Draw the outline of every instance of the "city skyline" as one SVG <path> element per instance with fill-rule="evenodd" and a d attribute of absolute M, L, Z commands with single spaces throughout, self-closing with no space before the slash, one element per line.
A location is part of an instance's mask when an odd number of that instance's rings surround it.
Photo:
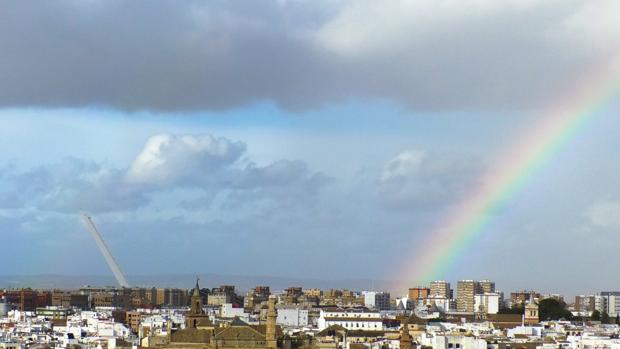
<path fill-rule="evenodd" d="M 203 274 L 312 280 L 384 280 L 403 290 L 432 280 L 491 279 L 506 290 L 533 289 L 573 294 L 620 289 L 620 272 L 611 266 L 620 244 L 620 142 L 616 130 L 620 129 L 620 27 L 613 15 L 620 7 L 615 1 L 466 1 L 445 5 L 424 1 L 378 4 L 371 1 L 272 1 L 259 6 L 236 2 L 133 3 L 61 1 L 44 5 L 27 2 L 8 2 L 0 13 L 0 42 L 10 54 L 0 55 L 0 212 L 1 276 L 58 275 L 68 276 L 112 275 L 79 217 L 80 209 L 91 215 L 116 260 L 130 280 L 132 275 Z"/>

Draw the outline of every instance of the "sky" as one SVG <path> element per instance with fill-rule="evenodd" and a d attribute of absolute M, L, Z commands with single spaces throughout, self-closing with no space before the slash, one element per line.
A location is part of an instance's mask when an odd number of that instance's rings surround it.
<path fill-rule="evenodd" d="M 41 1 L 3 1 L 0 12 L 0 228 L 2 275 L 58 274 L 75 275 L 111 273 L 79 218 L 80 209 L 93 216 L 125 274 L 210 273 L 335 279 L 358 278 L 400 280 L 417 285 L 402 264 L 427 247 L 428 235 L 486 178 L 483 174 L 508 161 L 513 145 L 526 142 L 554 106 L 564 103 L 570 89 L 579 89 L 592 71 L 601 67 L 614 74 L 620 52 L 620 3 L 613 0 L 490 0 L 390 1 L 354 0 L 176 1 Z M 444 278 L 450 280 L 491 278 L 503 290 L 528 289 L 572 294 L 620 289 L 620 270 L 612 267 L 620 247 L 620 137 L 620 93 L 614 93 L 490 219 L 478 238 L 454 259 Z"/>

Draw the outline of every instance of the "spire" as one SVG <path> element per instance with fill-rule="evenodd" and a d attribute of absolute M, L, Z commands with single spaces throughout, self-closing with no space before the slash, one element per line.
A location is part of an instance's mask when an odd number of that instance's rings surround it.
<path fill-rule="evenodd" d="M 200 288 L 198 282 L 199 278 L 197 276 L 195 287 L 191 295 L 191 308 L 190 313 L 194 315 L 199 315 L 203 313 L 202 308 L 202 298 L 200 294 Z"/>
<path fill-rule="evenodd" d="M 192 294 L 192 297 L 200 297 L 199 276 L 196 276 L 196 284 Z"/>

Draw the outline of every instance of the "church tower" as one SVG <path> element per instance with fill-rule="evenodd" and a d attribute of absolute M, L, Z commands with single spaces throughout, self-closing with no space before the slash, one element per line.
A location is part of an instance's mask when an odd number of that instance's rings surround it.
<path fill-rule="evenodd" d="M 191 296 L 191 308 L 190 313 L 193 315 L 198 315 L 202 314 L 202 299 L 200 295 L 200 291 L 198 281 L 199 279 L 197 278 L 196 284 Z"/>
<path fill-rule="evenodd" d="M 400 336 L 400 349 L 415 349 L 415 345 L 412 344 L 413 341 L 411 336 L 409 332 L 408 316 L 404 315 Z"/>
<path fill-rule="evenodd" d="M 535 301 L 534 302 L 533 294 L 530 294 L 530 298 L 528 302 L 525 307 L 524 314 L 524 324 L 529 325 L 533 325 L 539 323 L 539 308 Z"/>
<path fill-rule="evenodd" d="M 202 298 L 200 295 L 200 290 L 198 282 L 199 280 L 197 277 L 195 288 L 193 289 L 190 301 L 190 310 L 186 317 L 186 328 L 196 328 L 199 326 L 203 327 L 210 326 L 210 321 L 208 315 L 203 312 L 203 308 Z"/>
<path fill-rule="evenodd" d="M 265 332 L 267 348 L 272 349 L 276 349 L 277 347 L 276 321 L 277 317 L 276 306 L 276 295 L 270 295 L 268 301 L 268 307 L 266 328 L 266 332 Z"/>

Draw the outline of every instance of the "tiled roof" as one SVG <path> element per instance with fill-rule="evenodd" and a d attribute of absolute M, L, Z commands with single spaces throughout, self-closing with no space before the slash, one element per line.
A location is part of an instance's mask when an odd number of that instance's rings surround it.
<path fill-rule="evenodd" d="M 175 331 L 171 333 L 171 343 L 209 343 L 213 332 L 212 330 L 206 330 L 200 329 L 189 328 L 181 330 Z"/>

